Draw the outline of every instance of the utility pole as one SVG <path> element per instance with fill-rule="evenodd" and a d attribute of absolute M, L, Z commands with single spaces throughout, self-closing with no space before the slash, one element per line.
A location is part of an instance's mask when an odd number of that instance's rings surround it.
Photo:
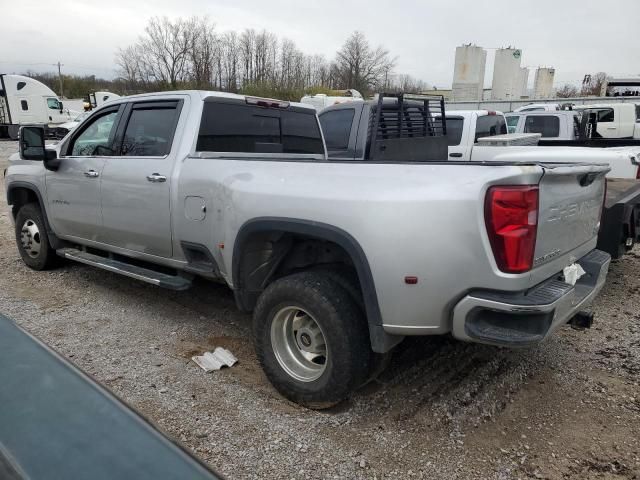
<path fill-rule="evenodd" d="M 59 60 L 57 64 L 59 76 L 60 94 L 60 98 L 63 98 L 63 78 L 61 72 L 61 67 L 64 66 L 64 65 L 60 63 L 60 61 Z"/>

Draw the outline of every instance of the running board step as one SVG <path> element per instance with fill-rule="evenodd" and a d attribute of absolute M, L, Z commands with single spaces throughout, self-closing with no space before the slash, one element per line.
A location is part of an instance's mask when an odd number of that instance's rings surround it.
<path fill-rule="evenodd" d="M 62 248 L 55 252 L 62 257 L 119 274 L 161 287 L 174 290 L 184 290 L 189 288 L 192 284 L 190 279 L 178 276 L 162 273 L 149 269 L 129 264 L 125 262 L 104 257 L 73 248 Z"/>

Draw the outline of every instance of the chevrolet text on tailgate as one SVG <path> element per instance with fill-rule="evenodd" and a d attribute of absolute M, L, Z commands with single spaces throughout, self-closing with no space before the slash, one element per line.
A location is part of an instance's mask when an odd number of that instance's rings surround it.
<path fill-rule="evenodd" d="M 312 108 L 294 103 L 213 92 L 186 91 L 121 98 L 97 109 L 52 150 L 45 147 L 41 128 L 22 127 L 19 153 L 11 158 L 6 179 L 8 203 L 12 206 L 18 248 L 24 262 L 35 270 L 53 268 L 63 257 L 171 289 L 187 289 L 195 276 L 226 282 L 233 289 L 238 308 L 253 313 L 253 335 L 258 358 L 272 384 L 287 398 L 315 409 L 335 405 L 379 372 L 386 356 L 405 336 L 452 334 L 460 340 L 517 347 L 538 343 L 562 325 L 588 326 L 592 317 L 584 311 L 605 283 L 610 257 L 595 248 L 608 167 L 594 164 L 544 164 L 535 160 L 491 163 L 447 161 L 447 129 L 442 98 L 380 94 L 377 100 L 337 105 L 316 115 Z"/>

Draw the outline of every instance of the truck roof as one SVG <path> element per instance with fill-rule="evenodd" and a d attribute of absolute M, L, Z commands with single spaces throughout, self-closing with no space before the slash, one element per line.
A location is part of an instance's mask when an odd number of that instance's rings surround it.
<path fill-rule="evenodd" d="M 511 112 L 504 115 L 509 116 L 524 116 L 522 115 L 531 116 L 547 116 L 551 115 L 556 116 L 575 116 L 579 115 L 579 112 L 574 110 L 559 110 L 557 111 L 529 111 Z"/>
<path fill-rule="evenodd" d="M 235 99 L 244 101 L 248 98 L 257 98 L 266 100 L 281 101 L 281 100 L 255 96 L 251 95 L 244 95 L 218 91 L 196 90 L 177 90 L 173 91 L 166 91 L 147 93 L 129 96 L 116 99 L 108 103 L 112 104 L 121 101 L 128 101 L 132 99 L 155 97 L 165 97 L 171 95 L 186 95 L 201 100 L 213 97 Z M 312 111 L 316 110 L 310 105 L 297 102 L 288 102 L 289 105 Z"/>

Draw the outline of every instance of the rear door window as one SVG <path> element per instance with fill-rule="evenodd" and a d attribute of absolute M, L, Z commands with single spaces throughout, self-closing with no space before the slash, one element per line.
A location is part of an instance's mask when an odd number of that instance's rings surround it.
<path fill-rule="evenodd" d="M 560 121 L 558 117 L 549 115 L 542 115 L 538 116 L 526 116 L 525 123 L 524 133 L 540 133 L 543 138 L 551 138 L 560 136 Z"/>
<path fill-rule="evenodd" d="M 121 156 L 164 156 L 170 152 L 176 126 L 179 115 L 178 102 L 151 102 L 134 104 L 131 111 L 124 134 L 121 152 Z"/>
<path fill-rule="evenodd" d="M 603 109 L 599 109 L 597 110 L 598 116 L 598 122 L 601 123 L 608 123 L 613 122 L 615 121 L 615 117 L 614 110 L 610 108 L 607 108 Z"/>
<path fill-rule="evenodd" d="M 480 138 L 498 135 L 507 134 L 507 126 L 504 117 L 501 115 L 484 115 L 478 117 L 476 122 L 475 143 Z"/>
<path fill-rule="evenodd" d="M 347 150 L 353 121 L 355 113 L 355 109 L 340 109 L 323 113 L 319 118 L 326 144 L 328 149 L 333 150 Z"/>
<path fill-rule="evenodd" d="M 293 110 L 261 107 L 248 105 L 216 102 L 206 102 L 203 110 L 196 150 L 203 152 L 314 154 L 324 154 L 324 147 L 320 130 L 315 114 Z"/>
<path fill-rule="evenodd" d="M 447 136 L 448 146 L 458 146 L 461 142 L 464 123 L 464 119 L 460 117 L 446 117 L 446 122 Z"/>

